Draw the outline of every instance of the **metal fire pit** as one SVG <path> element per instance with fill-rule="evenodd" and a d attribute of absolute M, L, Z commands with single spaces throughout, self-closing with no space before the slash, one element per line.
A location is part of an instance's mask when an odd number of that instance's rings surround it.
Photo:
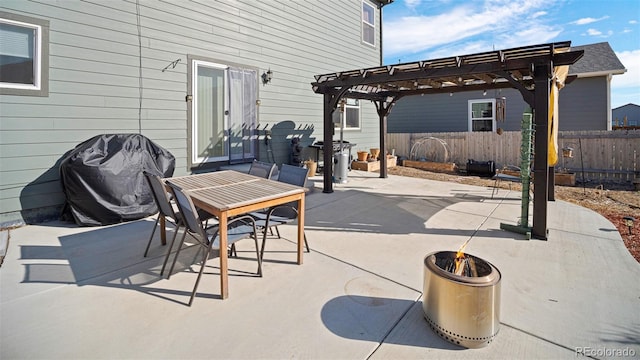
<path fill-rule="evenodd" d="M 500 291 L 500 285 L 501 275 L 498 269 L 488 262 L 472 255 L 464 254 L 474 260 L 477 270 L 477 277 L 457 275 L 443 269 L 456 257 L 456 251 L 443 251 L 429 254 L 424 258 L 424 286 L 423 307 L 424 315 L 432 330 L 444 339 L 454 344 L 469 348 L 479 348 L 484 347 L 491 343 L 499 331 Z"/>

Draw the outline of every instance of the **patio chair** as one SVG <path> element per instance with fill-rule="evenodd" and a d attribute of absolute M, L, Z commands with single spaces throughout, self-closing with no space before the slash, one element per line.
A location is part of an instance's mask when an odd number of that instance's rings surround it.
<path fill-rule="evenodd" d="M 211 252 L 214 248 L 220 251 L 229 251 L 226 249 L 220 249 L 219 227 L 218 224 L 208 227 L 204 225 L 199 217 L 197 209 L 188 195 L 178 186 L 168 181 L 167 183 L 172 190 L 178 207 L 182 215 L 186 230 L 182 237 L 171 267 L 168 276 L 172 273 L 187 233 L 191 234 L 205 250 L 201 265 L 189 302 L 190 307 L 195 296 L 199 282 Z M 258 262 L 257 275 L 262 277 L 261 259 L 258 245 L 256 224 L 253 218 L 248 215 L 230 219 L 227 226 L 227 240 L 229 246 L 234 244 L 238 241 L 248 238 L 253 238 L 255 243 L 256 257 Z"/>
<path fill-rule="evenodd" d="M 149 249 L 153 239 L 156 229 L 161 218 L 164 218 L 165 222 L 170 222 L 175 226 L 174 234 L 167 252 L 160 274 L 163 275 L 169 255 L 173 247 L 179 228 L 184 225 L 181 213 L 178 209 L 174 208 L 170 195 L 165 188 L 160 177 L 143 170 L 143 173 L 149 185 L 153 197 L 158 209 L 158 215 L 144 253 L 144 257 L 147 257 Z M 202 220 L 206 222 L 210 221 L 214 216 L 204 211 L 200 211 L 199 215 Z"/>
<path fill-rule="evenodd" d="M 270 180 L 278 166 L 274 163 L 268 163 L 255 160 L 251 164 L 249 171 L 249 174 L 268 179 Z"/>
<path fill-rule="evenodd" d="M 260 257 L 262 258 L 264 252 L 268 230 L 275 228 L 278 238 L 281 238 L 278 228 L 281 225 L 293 222 L 298 218 L 298 203 L 296 201 L 273 207 L 265 211 L 254 212 L 250 214 L 255 218 L 257 226 L 262 229 L 263 237 L 261 248 Z M 283 164 L 280 170 L 278 181 L 303 187 L 305 186 L 308 173 L 308 169 L 289 165 Z M 305 232 L 304 237 L 306 251 L 310 252 Z"/>

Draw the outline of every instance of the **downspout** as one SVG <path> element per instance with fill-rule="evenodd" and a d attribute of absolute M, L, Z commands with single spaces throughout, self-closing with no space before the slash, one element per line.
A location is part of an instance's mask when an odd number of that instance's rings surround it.
<path fill-rule="evenodd" d="M 607 123 L 606 127 L 607 131 L 612 131 L 612 119 L 611 98 L 611 86 L 612 76 L 613 76 L 610 72 L 607 76 L 607 98 L 606 96 L 607 102 Z"/>
<path fill-rule="evenodd" d="M 379 11 L 379 20 L 380 18 L 379 24 L 380 22 L 379 29 L 379 34 L 380 38 L 379 43 L 379 65 L 382 66 L 383 64 L 383 40 L 382 42 L 383 36 L 383 15 L 382 8 L 385 6 L 381 3 L 380 2 L 378 7 Z"/>

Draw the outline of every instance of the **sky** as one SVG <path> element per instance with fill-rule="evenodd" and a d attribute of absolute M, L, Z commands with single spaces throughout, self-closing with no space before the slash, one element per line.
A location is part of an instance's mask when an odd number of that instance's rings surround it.
<path fill-rule="evenodd" d="M 640 105 L 640 1 L 635 0 L 423 0 L 396 0 L 383 8 L 383 49 L 384 65 L 440 58 L 539 44 L 563 41 L 571 41 L 572 46 L 608 42 L 627 70 L 624 75 L 614 75 L 611 85 L 611 109 L 630 103 Z"/>

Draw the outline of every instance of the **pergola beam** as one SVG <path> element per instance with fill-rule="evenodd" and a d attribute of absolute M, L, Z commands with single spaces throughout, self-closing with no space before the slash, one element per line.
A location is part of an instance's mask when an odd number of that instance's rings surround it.
<path fill-rule="evenodd" d="M 550 83 L 554 67 L 573 64 L 583 56 L 583 51 L 570 51 L 570 42 L 558 42 L 433 60 L 429 60 L 317 75 L 312 85 L 314 92 L 324 95 L 324 144 L 332 144 L 334 127 L 332 120 L 332 114 L 341 98 L 345 97 L 374 101 L 378 113 L 380 129 L 381 164 L 380 177 L 386 177 L 386 143 L 387 117 L 395 102 L 405 96 L 510 88 L 516 88 L 522 94 L 523 98 L 534 110 L 534 123 L 536 134 L 534 145 L 535 154 L 534 161 L 534 204 L 532 236 L 545 240 L 547 236 L 547 207 L 548 195 L 555 184 L 548 181 L 549 173 L 547 154 L 550 142 L 547 136 Z M 324 166 L 324 193 L 333 192 L 331 166 Z M 333 156 L 332 146 L 328 146 L 323 153 L 325 164 L 331 164 Z"/>

